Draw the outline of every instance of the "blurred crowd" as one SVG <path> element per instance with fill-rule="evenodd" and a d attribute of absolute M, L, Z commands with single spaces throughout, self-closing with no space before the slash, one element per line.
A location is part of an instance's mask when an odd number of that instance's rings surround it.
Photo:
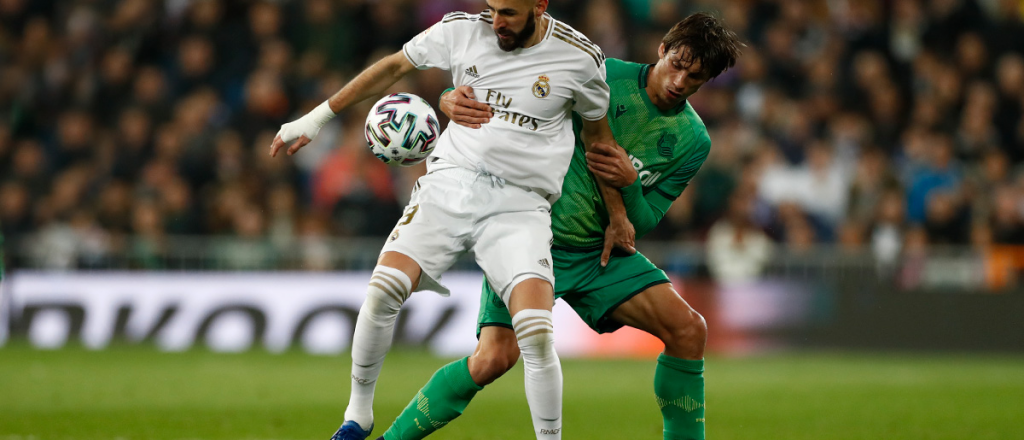
<path fill-rule="evenodd" d="M 423 167 L 389 168 L 366 151 L 362 127 L 369 102 L 353 108 L 326 125 L 314 142 L 295 157 L 269 158 L 268 147 L 279 126 L 319 104 L 354 75 L 454 9 L 478 13 L 485 5 L 480 0 L 0 0 L 0 228 L 9 241 L 32 236 L 32 248 L 46 255 L 74 255 L 65 266 L 122 251 L 156 256 L 172 237 L 191 235 L 235 237 L 237 259 L 271 258 L 273 246 L 328 237 L 378 237 L 389 233 Z M 1024 0 L 552 0 L 549 12 L 586 34 L 611 57 L 653 63 L 662 33 L 685 15 L 700 10 L 713 11 L 749 45 L 736 66 L 706 86 L 690 100 L 710 129 L 713 145 L 709 160 L 651 238 L 706 241 L 712 256 L 729 261 L 749 243 L 748 259 L 764 259 L 774 247 L 796 252 L 824 243 L 869 252 L 886 261 L 938 245 L 988 247 L 1024 242 Z M 411 91 L 433 102 L 452 82 L 445 71 L 431 70 L 410 75 L 392 90 Z"/>

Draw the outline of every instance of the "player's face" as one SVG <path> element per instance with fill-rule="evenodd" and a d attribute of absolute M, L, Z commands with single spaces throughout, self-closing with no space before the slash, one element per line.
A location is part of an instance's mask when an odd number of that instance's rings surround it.
<path fill-rule="evenodd" d="M 536 29 L 534 1 L 514 0 L 489 0 L 486 7 L 491 11 L 493 19 L 492 27 L 498 39 L 499 47 L 505 51 L 512 51 L 521 47 L 532 37 Z"/>
<path fill-rule="evenodd" d="M 667 109 L 672 108 L 681 103 L 698 90 L 708 79 L 706 74 L 702 70 L 702 63 L 698 60 L 690 60 L 689 51 L 684 47 L 666 50 L 663 43 L 659 48 L 659 60 L 652 70 L 648 83 L 647 91 L 654 104 L 661 109 Z"/>

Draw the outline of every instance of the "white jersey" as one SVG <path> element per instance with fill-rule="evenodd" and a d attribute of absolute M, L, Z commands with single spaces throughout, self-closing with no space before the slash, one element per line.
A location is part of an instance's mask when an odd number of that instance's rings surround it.
<path fill-rule="evenodd" d="M 557 198 L 575 146 L 570 112 L 575 111 L 588 120 L 598 120 L 605 116 L 609 100 L 609 88 L 605 80 L 604 56 L 599 47 L 569 26 L 545 14 L 549 23 L 542 40 L 536 45 L 507 52 L 499 48 L 489 10 L 477 15 L 458 12 L 451 13 L 404 45 L 404 55 L 419 69 L 438 68 L 451 71 L 455 87 L 466 85 L 473 88 L 476 99 L 490 104 L 495 111 L 491 121 L 477 130 L 450 123 L 440 138 L 433 155 L 448 163 L 497 176 L 515 184 L 544 191 L 552 202 Z"/>

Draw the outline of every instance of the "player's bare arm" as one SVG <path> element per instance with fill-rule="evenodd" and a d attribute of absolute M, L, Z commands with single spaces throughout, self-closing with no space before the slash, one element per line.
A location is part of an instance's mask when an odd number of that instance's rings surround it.
<path fill-rule="evenodd" d="M 618 189 L 602 178 L 598 176 L 596 181 L 603 197 L 609 216 L 609 224 L 605 231 L 605 243 L 601 258 L 602 267 L 607 265 L 613 247 L 617 247 L 631 254 L 636 252 L 635 247 L 635 229 L 629 221 L 622 196 Z M 581 135 L 585 148 L 589 154 L 594 148 L 595 144 L 613 145 L 619 149 L 605 116 L 598 120 L 593 121 L 583 120 Z"/>
<path fill-rule="evenodd" d="M 270 154 L 273 158 L 286 144 L 291 144 L 287 150 L 288 156 L 293 154 L 306 145 L 314 138 L 324 124 L 344 109 L 367 98 L 379 95 L 416 67 L 399 51 L 382 59 L 366 69 L 325 102 L 297 120 L 283 125 L 270 146 Z"/>

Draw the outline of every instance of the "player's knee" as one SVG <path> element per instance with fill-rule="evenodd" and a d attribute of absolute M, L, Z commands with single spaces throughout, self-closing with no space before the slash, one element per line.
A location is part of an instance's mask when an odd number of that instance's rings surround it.
<path fill-rule="evenodd" d="M 707 325 L 703 315 L 688 307 L 673 319 L 667 320 L 659 337 L 666 346 L 666 351 L 684 358 L 702 358 L 707 338 Z"/>
<path fill-rule="evenodd" d="M 554 336 L 552 318 L 552 312 L 547 310 L 533 309 L 527 309 L 519 312 L 513 318 L 513 325 L 520 351 L 527 366 L 531 364 L 546 364 L 557 361 L 557 356 L 554 349 Z"/>
<path fill-rule="evenodd" d="M 518 349 L 512 351 L 505 349 L 479 351 L 473 354 L 470 359 L 470 372 L 473 379 L 476 384 L 482 386 L 489 384 L 496 380 L 512 368 L 518 360 L 519 354 Z"/>
<path fill-rule="evenodd" d="M 375 314 L 397 314 L 411 293 L 411 281 L 402 271 L 384 266 L 378 266 L 374 271 L 368 286 L 367 293 L 362 309 Z"/>

